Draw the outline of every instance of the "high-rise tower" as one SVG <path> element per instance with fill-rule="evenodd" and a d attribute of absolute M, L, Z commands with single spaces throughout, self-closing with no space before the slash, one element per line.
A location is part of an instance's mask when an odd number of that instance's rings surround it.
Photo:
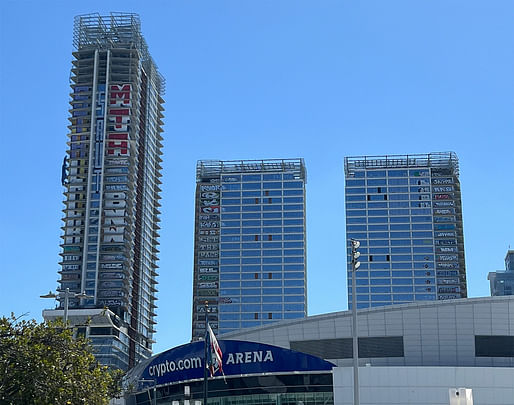
<path fill-rule="evenodd" d="M 347 246 L 350 246 L 350 239 L 360 240 L 361 266 L 356 272 L 356 288 L 357 308 L 363 308 L 419 301 L 463 298 L 467 296 L 460 183 L 457 156 L 452 152 L 415 155 L 345 157 L 346 195 L 346 222 Z M 348 301 L 351 308 L 351 265 L 348 260 Z"/>
<path fill-rule="evenodd" d="M 192 338 L 197 339 L 205 335 L 205 302 L 209 302 L 209 315 L 210 325 L 217 334 L 282 320 L 306 317 L 307 311 L 306 286 L 306 247 L 305 196 L 306 172 L 303 159 L 275 159 L 271 160 L 216 161 L 199 161 L 197 165 L 197 177 L 195 225 Z"/>
<path fill-rule="evenodd" d="M 68 313 L 70 324 L 77 325 L 77 333 L 84 334 L 92 341 L 98 359 L 104 364 L 123 369 L 131 367 L 141 359 L 151 356 L 155 321 L 160 193 L 163 103 L 164 81 L 148 51 L 147 45 L 141 34 L 140 21 L 136 14 L 112 13 L 107 16 L 92 14 L 76 17 L 74 28 L 74 47 L 71 77 L 71 102 L 68 148 L 63 167 L 64 205 L 62 256 L 59 284 L 60 300 L 58 309 L 44 311 L 44 317 L 48 319 L 62 316 L 65 303 L 63 293 L 69 288 Z M 93 298 L 74 298 L 78 292 L 84 292 Z"/>

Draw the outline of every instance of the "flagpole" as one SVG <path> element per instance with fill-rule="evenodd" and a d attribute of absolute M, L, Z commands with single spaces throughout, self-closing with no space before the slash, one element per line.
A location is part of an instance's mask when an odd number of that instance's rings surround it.
<path fill-rule="evenodd" d="M 205 325 L 204 348 L 204 394 L 203 405 L 207 405 L 208 395 L 208 369 L 207 371 L 208 361 L 207 356 L 208 350 L 208 346 L 207 348 L 208 342 L 208 301 L 205 301 Z"/>

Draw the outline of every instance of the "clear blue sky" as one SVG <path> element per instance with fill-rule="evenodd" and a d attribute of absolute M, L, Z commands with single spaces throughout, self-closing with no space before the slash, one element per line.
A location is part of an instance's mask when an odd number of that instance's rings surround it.
<path fill-rule="evenodd" d="M 39 299 L 39 295 L 57 287 L 62 200 L 60 167 L 66 148 L 73 17 L 83 13 L 120 11 L 140 13 L 143 31 L 154 59 L 166 79 L 162 224 L 156 352 L 189 341 L 192 288 L 195 164 L 198 159 L 250 159 L 304 157 L 307 165 L 308 305 L 310 315 L 346 309 L 344 190 L 343 156 L 456 151 L 460 160 L 469 296 L 489 296 L 487 273 L 501 268 L 509 244 L 514 247 L 514 98 L 514 2 L 510 0 L 304 1 L 300 0 L 232 1 L 37 1 L 0 1 L 0 98 L 1 260 L 0 315 L 26 313 L 40 321 L 42 309 L 54 306 L 52 301 Z"/>

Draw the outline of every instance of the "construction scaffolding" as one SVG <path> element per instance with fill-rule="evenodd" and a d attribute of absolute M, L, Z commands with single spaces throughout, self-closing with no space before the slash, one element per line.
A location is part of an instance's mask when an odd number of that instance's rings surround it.
<path fill-rule="evenodd" d="M 196 172 L 198 180 L 208 177 L 218 177 L 222 174 L 233 173 L 278 172 L 292 172 L 300 179 L 306 181 L 306 173 L 305 164 L 302 157 L 297 159 L 277 159 L 255 160 L 235 160 L 231 161 L 211 160 L 203 160 L 197 162 L 197 168 Z"/>
<path fill-rule="evenodd" d="M 435 152 L 437 153 L 422 154 L 400 155 L 368 156 L 345 157 L 344 166 L 346 175 L 351 175 L 357 170 L 399 168 L 421 168 L 419 167 L 441 168 L 450 169 L 457 177 L 459 174 L 458 156 L 453 152 Z"/>
<path fill-rule="evenodd" d="M 91 49 L 136 49 L 141 56 L 141 61 L 150 66 L 150 70 L 157 75 L 157 83 L 160 88 L 160 94 L 164 95 L 165 83 L 164 77 L 157 71 L 157 67 L 149 52 L 148 47 L 144 38 L 141 33 L 141 22 L 138 14 L 132 13 L 121 13 L 113 12 L 108 15 L 102 15 L 94 13 L 76 16 L 74 21 L 73 46 L 79 51 Z"/>

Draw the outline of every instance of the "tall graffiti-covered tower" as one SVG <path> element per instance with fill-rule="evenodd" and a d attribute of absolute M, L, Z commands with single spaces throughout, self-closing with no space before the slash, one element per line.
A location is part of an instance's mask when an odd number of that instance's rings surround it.
<path fill-rule="evenodd" d="M 150 357 L 155 329 L 156 288 L 160 195 L 163 103 L 164 81 L 148 51 L 146 43 L 142 36 L 139 17 L 135 14 L 113 13 L 107 16 L 92 14 L 75 17 L 73 58 L 71 76 L 71 102 L 68 148 L 63 167 L 64 205 L 62 256 L 59 284 L 60 300 L 58 309 L 44 311 L 44 317 L 48 319 L 62 316 L 64 305 L 64 292 L 68 290 L 68 317 L 71 324 L 77 326 L 77 333 L 86 335 L 94 344 L 97 358 L 104 364 L 123 369 L 130 368 L 140 360 Z M 90 298 L 74 297 L 78 292 L 85 292 Z"/>

